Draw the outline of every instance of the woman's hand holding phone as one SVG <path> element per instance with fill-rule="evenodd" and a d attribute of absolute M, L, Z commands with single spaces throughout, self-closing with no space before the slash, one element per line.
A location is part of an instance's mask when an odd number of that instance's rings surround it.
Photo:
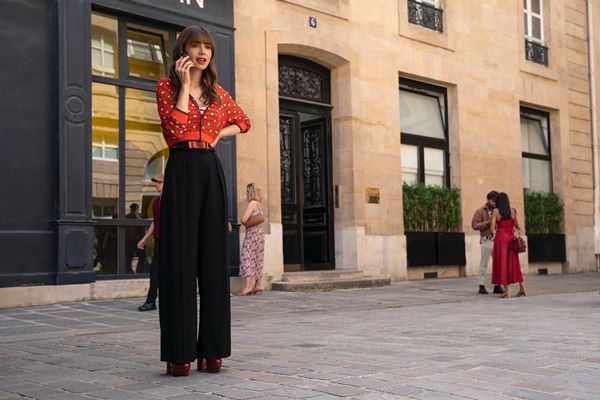
<path fill-rule="evenodd" d="M 194 65 L 189 56 L 184 52 L 183 52 L 180 58 L 176 61 L 175 66 L 175 71 L 180 80 L 182 86 L 189 87 L 191 83 L 190 75 L 189 71 Z"/>

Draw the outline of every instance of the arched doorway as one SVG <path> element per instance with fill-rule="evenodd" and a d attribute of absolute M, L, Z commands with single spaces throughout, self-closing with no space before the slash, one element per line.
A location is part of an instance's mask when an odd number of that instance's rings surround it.
<path fill-rule="evenodd" d="M 283 234 L 284 268 L 286 272 L 306 270 L 321 270 L 335 268 L 334 257 L 332 192 L 331 121 L 330 71 L 316 63 L 296 57 L 279 56 L 280 147 L 281 167 L 281 199 Z"/>

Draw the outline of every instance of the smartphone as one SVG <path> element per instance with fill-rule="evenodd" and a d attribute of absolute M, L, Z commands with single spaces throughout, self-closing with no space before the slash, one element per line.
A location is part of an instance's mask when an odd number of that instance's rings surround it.
<path fill-rule="evenodd" d="M 186 57 L 189 55 L 184 51 L 183 50 L 180 57 Z"/>

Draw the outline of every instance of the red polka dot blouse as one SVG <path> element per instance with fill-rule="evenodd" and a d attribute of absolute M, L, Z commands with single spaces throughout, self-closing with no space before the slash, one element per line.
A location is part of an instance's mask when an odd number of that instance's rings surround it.
<path fill-rule="evenodd" d="M 191 95 L 190 97 L 188 114 L 175 107 L 177 100 L 171 97 L 174 86 L 168 77 L 163 77 L 158 81 L 156 90 L 157 106 L 164 138 L 170 148 L 176 143 L 183 141 L 198 140 L 213 143 L 221 130 L 226 126 L 235 124 L 239 126 L 242 133 L 247 132 L 251 126 L 250 120 L 239 105 L 235 102 L 228 92 L 218 85 L 214 85 L 221 100 L 221 104 L 212 103 L 203 110 Z"/>

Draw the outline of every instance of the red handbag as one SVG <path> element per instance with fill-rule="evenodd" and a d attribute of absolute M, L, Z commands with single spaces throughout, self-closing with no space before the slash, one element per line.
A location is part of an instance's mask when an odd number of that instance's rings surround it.
<path fill-rule="evenodd" d="M 521 253 L 526 251 L 526 243 L 524 239 L 520 236 L 516 236 L 512 241 L 512 250 L 518 253 Z"/>

